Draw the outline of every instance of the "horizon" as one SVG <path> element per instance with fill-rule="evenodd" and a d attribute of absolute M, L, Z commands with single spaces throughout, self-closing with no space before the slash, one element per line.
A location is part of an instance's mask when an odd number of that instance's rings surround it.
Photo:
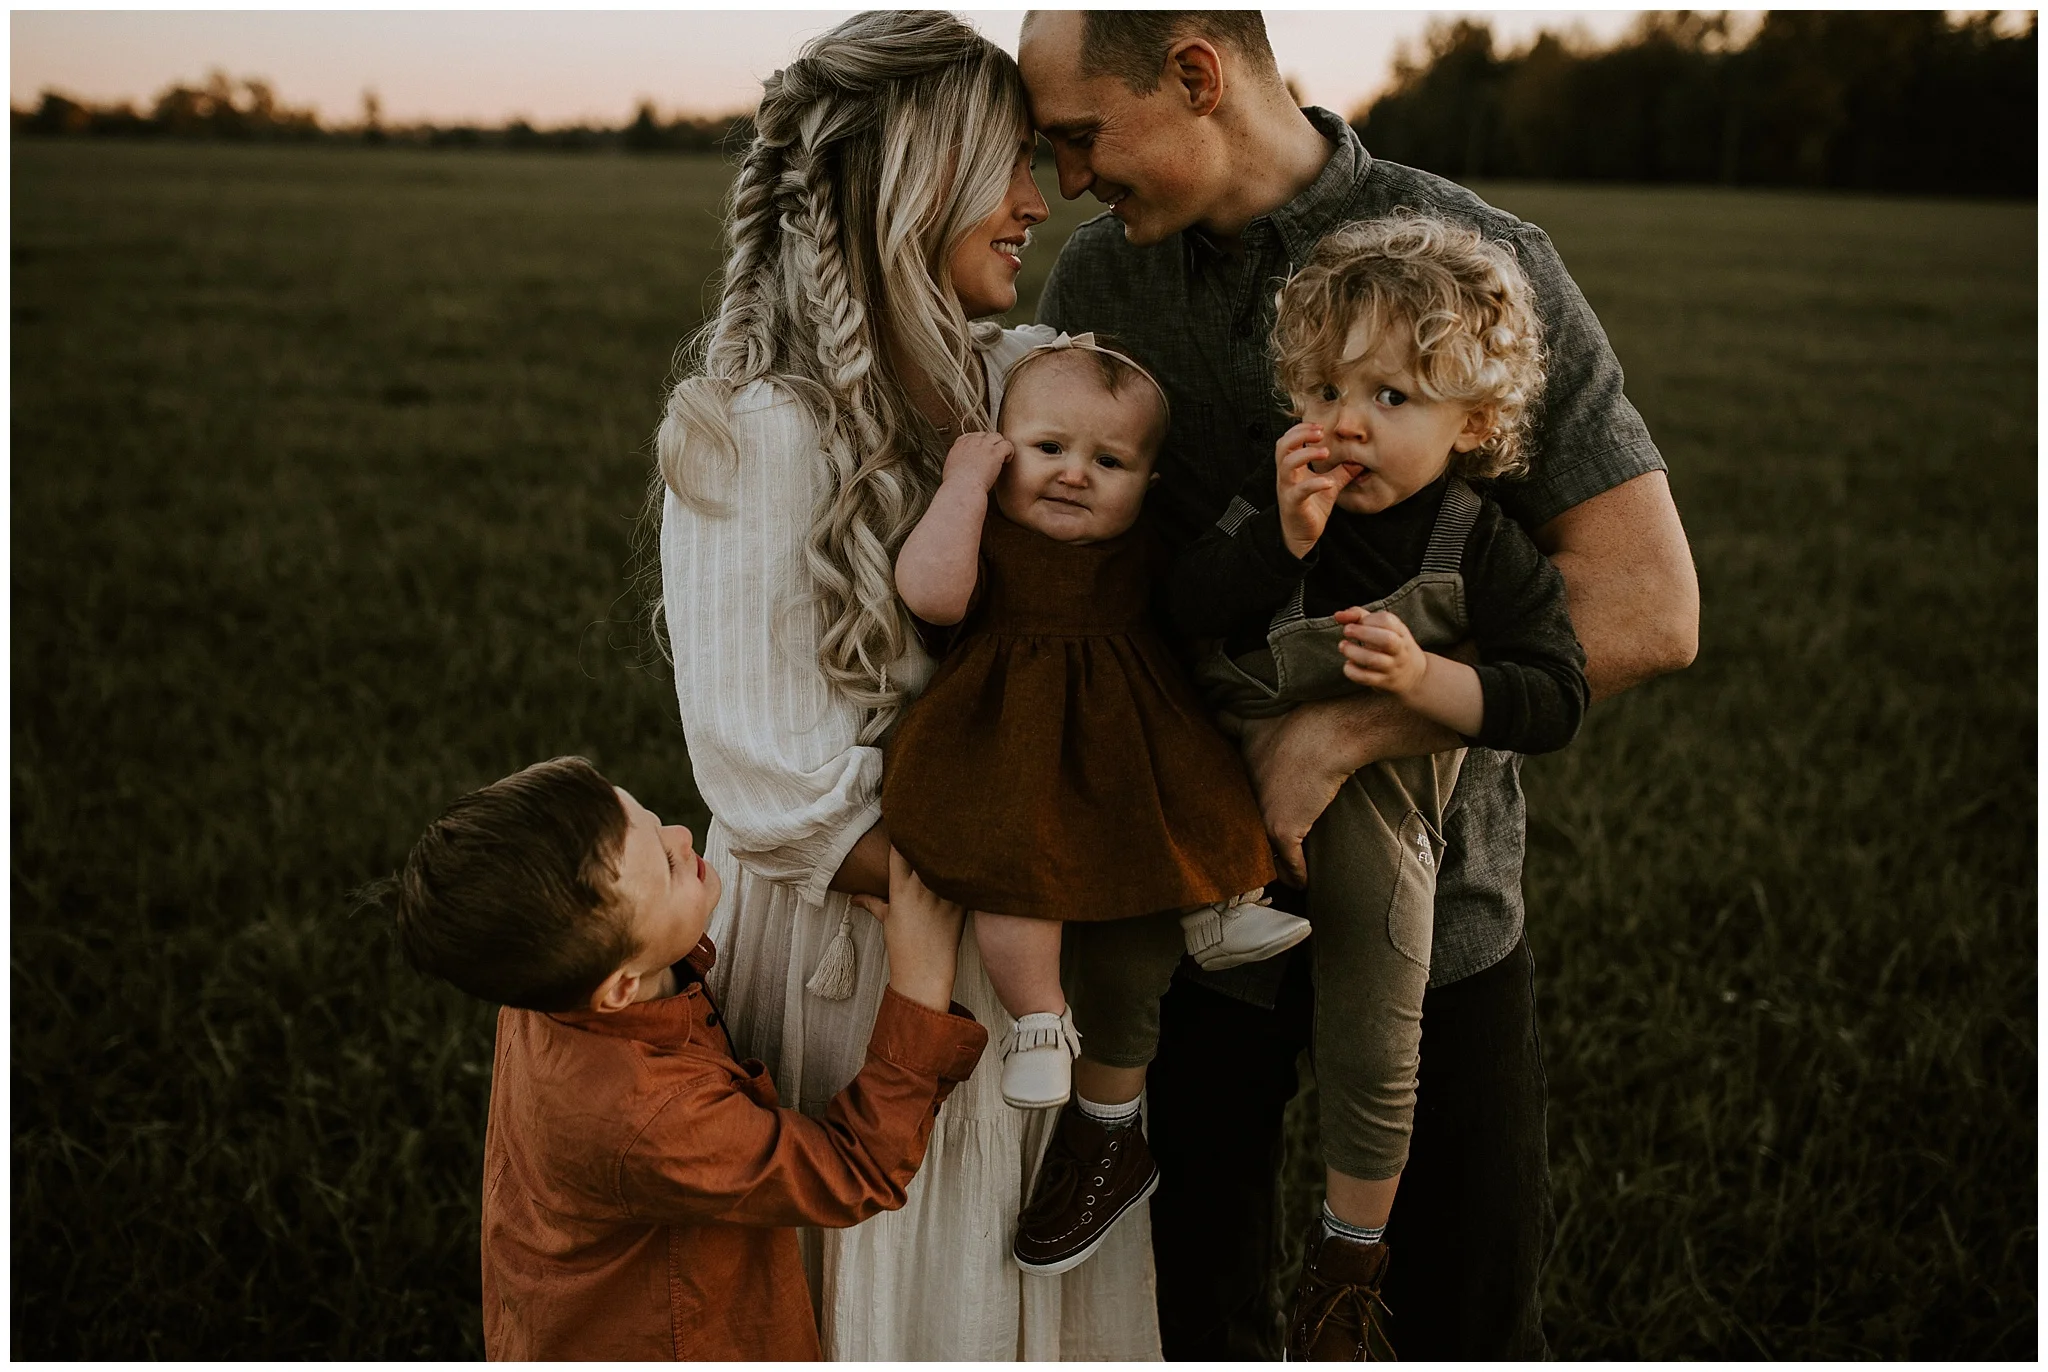
<path fill-rule="evenodd" d="M 858 10 L 740 11 L 15 11 L 10 26 L 10 104 L 33 110 L 46 90 L 89 105 L 147 107 L 171 86 L 203 87 L 214 70 L 236 82 L 267 81 L 281 106 L 312 110 L 324 126 L 345 126 L 361 121 L 365 95 L 375 93 L 385 125 L 503 126 L 522 119 L 537 127 L 622 125 L 646 102 L 664 118 L 725 116 L 752 111 L 762 79 L 792 58 L 800 44 Z M 1629 32 L 1641 10 L 1267 11 L 1268 32 L 1282 72 L 1296 82 L 1305 100 L 1349 115 L 1385 89 L 1401 51 L 1420 51 L 1431 24 L 1464 18 L 1489 23 L 1503 48 L 1524 45 L 1544 29 L 1607 45 Z M 954 11 L 1012 54 L 1025 11 Z"/>

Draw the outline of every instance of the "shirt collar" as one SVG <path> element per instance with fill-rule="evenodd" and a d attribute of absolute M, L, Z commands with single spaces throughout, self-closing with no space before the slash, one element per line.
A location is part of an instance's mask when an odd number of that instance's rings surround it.
<path fill-rule="evenodd" d="M 1298 266 L 1327 233 L 1351 217 L 1358 189 L 1371 169 L 1372 159 L 1353 128 L 1336 113 L 1320 107 L 1307 107 L 1302 111 L 1319 133 L 1335 147 L 1317 178 L 1297 196 L 1263 218 L 1269 220 L 1285 245 L 1291 260 Z"/>
<path fill-rule="evenodd" d="M 636 1003 L 610 1013 L 587 1009 L 551 1013 L 549 1017 L 567 1026 L 620 1037 L 687 1043 L 696 1018 L 696 1003 L 705 996 L 703 977 L 715 963 L 716 949 L 707 935 L 674 969 L 679 988 L 674 995 Z"/>
<path fill-rule="evenodd" d="M 1276 235 L 1292 266 L 1298 266 L 1331 229 L 1353 217 L 1351 211 L 1358 189 L 1369 172 L 1373 160 L 1349 123 L 1330 110 L 1311 106 L 1302 110 L 1319 134 L 1334 145 L 1332 153 L 1314 181 L 1290 201 L 1267 214 L 1256 217 L 1245 227 L 1246 240 L 1259 239 L 1268 228 Z M 1186 264 L 1191 272 L 1204 262 L 1220 262 L 1228 255 L 1196 227 L 1182 232 Z"/>

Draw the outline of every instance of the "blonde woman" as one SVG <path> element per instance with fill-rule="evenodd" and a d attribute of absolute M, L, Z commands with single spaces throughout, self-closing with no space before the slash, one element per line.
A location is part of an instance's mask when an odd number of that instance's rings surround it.
<path fill-rule="evenodd" d="M 1052 332 L 971 324 L 1010 309 L 1027 230 L 1047 213 L 1030 175 L 1031 132 L 1013 60 L 951 16 L 897 13 L 864 14 L 823 35 L 765 84 L 754 141 L 733 185 L 722 296 L 660 429 L 662 589 L 684 727 L 700 790 L 714 813 L 704 857 L 734 873 L 709 929 L 722 954 L 711 978 L 740 1051 L 768 1063 L 783 1103 L 815 1113 L 858 1072 L 886 976 L 880 929 L 849 897 L 887 894 L 890 847 L 880 823 L 881 742 L 931 669 L 893 588 L 892 558 L 937 486 L 946 449 L 960 432 L 991 427 L 1006 366 Z M 1054 1112 L 1017 1111 L 999 1096 L 1000 1060 L 988 1061 L 947 1101 L 905 1207 L 848 1230 L 806 1232 L 805 1250 L 826 1356 L 844 1360 L 1158 1358 L 1148 1224 L 1140 1214 L 1119 1227 L 1094 1260 L 1060 1277 L 1025 1276 L 1010 1259 L 1009 1231 Z M 1010 1026 L 968 939 L 962 945 L 956 998 L 991 1028 L 994 1060 Z"/>

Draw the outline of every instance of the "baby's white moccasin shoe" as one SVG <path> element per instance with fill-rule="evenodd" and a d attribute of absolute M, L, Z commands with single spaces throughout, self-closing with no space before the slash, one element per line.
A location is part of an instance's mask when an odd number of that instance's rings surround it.
<path fill-rule="evenodd" d="M 1181 917 L 1188 952 L 1204 970 L 1217 971 L 1272 957 L 1307 938 L 1312 930 L 1309 921 L 1272 908 L 1263 890 L 1242 895 L 1233 900 L 1204 906 Z"/>
<path fill-rule="evenodd" d="M 1021 1109 L 1039 1109 L 1064 1105 L 1071 1096 L 1072 1060 L 1078 1055 L 1080 1038 L 1068 1007 L 1059 1014 L 1033 1013 L 1019 1017 L 1005 1049 L 1001 1077 L 1001 1091 L 1006 1102 Z"/>

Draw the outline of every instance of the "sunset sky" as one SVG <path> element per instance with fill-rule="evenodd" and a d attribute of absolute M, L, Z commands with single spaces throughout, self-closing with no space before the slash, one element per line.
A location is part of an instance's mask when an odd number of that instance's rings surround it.
<path fill-rule="evenodd" d="M 365 89 L 378 93 L 386 122 L 501 123 L 517 115 L 542 126 L 583 121 L 617 125 L 645 98 L 663 111 L 710 114 L 751 108 L 763 77 L 789 60 L 798 44 L 854 10 L 663 10 L 591 11 L 14 11 L 11 17 L 11 101 L 31 107 L 46 87 L 95 104 L 128 100 L 143 107 L 172 82 L 199 83 L 216 66 L 235 78 L 265 78 L 289 107 L 313 107 L 326 123 L 359 119 Z M 1319 11 L 1267 11 L 1269 30 L 1282 70 L 1295 77 L 1309 100 L 1347 113 L 1384 85 L 1400 43 L 1419 40 L 1433 18 L 1484 17 L 1504 43 L 1524 42 L 1542 28 L 1577 28 L 1593 40 L 1610 40 L 1628 29 L 1638 11 Z M 961 11 L 993 40 L 1013 51 L 1023 11 Z"/>

